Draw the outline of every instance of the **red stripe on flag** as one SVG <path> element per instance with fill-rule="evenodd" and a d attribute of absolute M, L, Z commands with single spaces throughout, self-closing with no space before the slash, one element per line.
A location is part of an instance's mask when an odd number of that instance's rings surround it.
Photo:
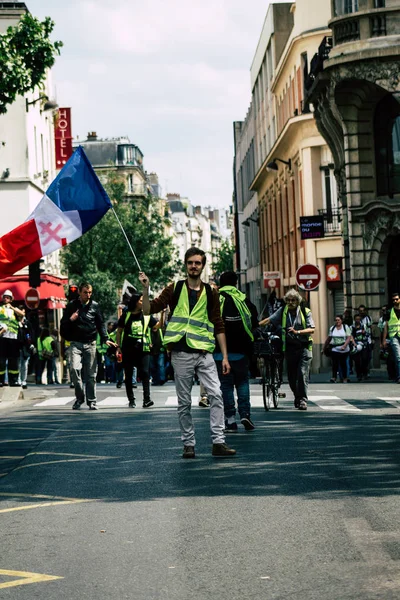
<path fill-rule="evenodd" d="M 0 238 L 0 280 L 13 274 L 17 271 L 38 260 L 42 257 L 42 252 L 37 228 L 34 219 L 26 222 Z"/>
<path fill-rule="evenodd" d="M 66 238 L 62 238 L 61 241 L 61 243 L 63 247 L 67 245 L 67 240 Z"/>

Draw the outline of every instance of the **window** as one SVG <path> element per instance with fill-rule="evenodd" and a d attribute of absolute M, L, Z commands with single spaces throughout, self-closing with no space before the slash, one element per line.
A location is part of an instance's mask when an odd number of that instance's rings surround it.
<path fill-rule="evenodd" d="M 131 174 L 129 174 L 128 177 L 128 191 L 129 193 L 133 193 L 134 189 L 133 179 L 133 175 Z"/>
<path fill-rule="evenodd" d="M 385 0 L 374 0 L 374 8 L 384 8 L 385 6 Z"/>
<path fill-rule="evenodd" d="M 391 197 L 395 194 L 400 193 L 400 104 L 393 95 L 389 94 L 377 105 L 375 116 L 374 128 L 375 134 L 375 149 L 376 171 L 377 191 L 378 195 L 387 195 Z"/>
<path fill-rule="evenodd" d="M 267 58 L 268 74 L 270 81 L 273 77 L 273 65 L 272 48 L 270 43 L 267 48 L 266 54 Z"/>
<path fill-rule="evenodd" d="M 339 16 L 347 14 L 350 14 L 358 11 L 358 0 L 335 0 L 335 16 Z"/>

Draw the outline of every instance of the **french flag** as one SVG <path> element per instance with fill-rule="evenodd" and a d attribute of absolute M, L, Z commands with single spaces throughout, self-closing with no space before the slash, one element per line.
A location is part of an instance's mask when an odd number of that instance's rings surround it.
<path fill-rule="evenodd" d="M 73 154 L 52 183 L 33 212 L 23 224 L 0 238 L 0 279 L 7 277 L 30 264 L 72 242 L 81 236 L 98 223 L 112 206 L 109 198 L 92 167 L 81 145 Z"/>

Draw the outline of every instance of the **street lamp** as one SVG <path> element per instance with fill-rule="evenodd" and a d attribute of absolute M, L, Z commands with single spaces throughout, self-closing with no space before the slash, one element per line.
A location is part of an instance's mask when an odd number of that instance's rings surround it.
<path fill-rule="evenodd" d="M 48 96 L 46 95 L 40 95 L 37 99 L 30 101 L 29 102 L 27 98 L 26 100 L 26 112 L 30 111 L 29 110 L 29 105 L 34 105 L 39 101 L 45 100 L 45 102 L 43 106 L 43 111 L 52 110 L 58 108 L 58 104 L 53 100 L 49 100 Z"/>
<path fill-rule="evenodd" d="M 279 158 L 274 158 L 271 162 L 267 164 L 266 168 L 269 169 L 273 170 L 278 171 L 278 166 L 276 161 L 278 161 L 288 165 L 289 169 L 290 170 L 291 170 L 292 162 L 291 164 L 291 159 L 288 159 L 288 161 L 283 160 Z"/>

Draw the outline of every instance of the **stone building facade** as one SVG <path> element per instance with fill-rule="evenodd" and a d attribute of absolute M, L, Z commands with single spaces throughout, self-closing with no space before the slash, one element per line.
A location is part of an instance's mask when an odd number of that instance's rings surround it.
<path fill-rule="evenodd" d="M 333 44 L 329 57 L 315 56 L 309 76 L 307 99 L 312 105 L 318 129 L 327 141 L 332 152 L 342 218 L 344 291 L 347 307 L 357 308 L 361 303 L 367 305 L 374 320 L 378 317 L 379 307 L 390 300 L 391 294 L 400 290 L 400 64 L 400 0 L 332 0 L 330 26 L 332 30 Z"/>

